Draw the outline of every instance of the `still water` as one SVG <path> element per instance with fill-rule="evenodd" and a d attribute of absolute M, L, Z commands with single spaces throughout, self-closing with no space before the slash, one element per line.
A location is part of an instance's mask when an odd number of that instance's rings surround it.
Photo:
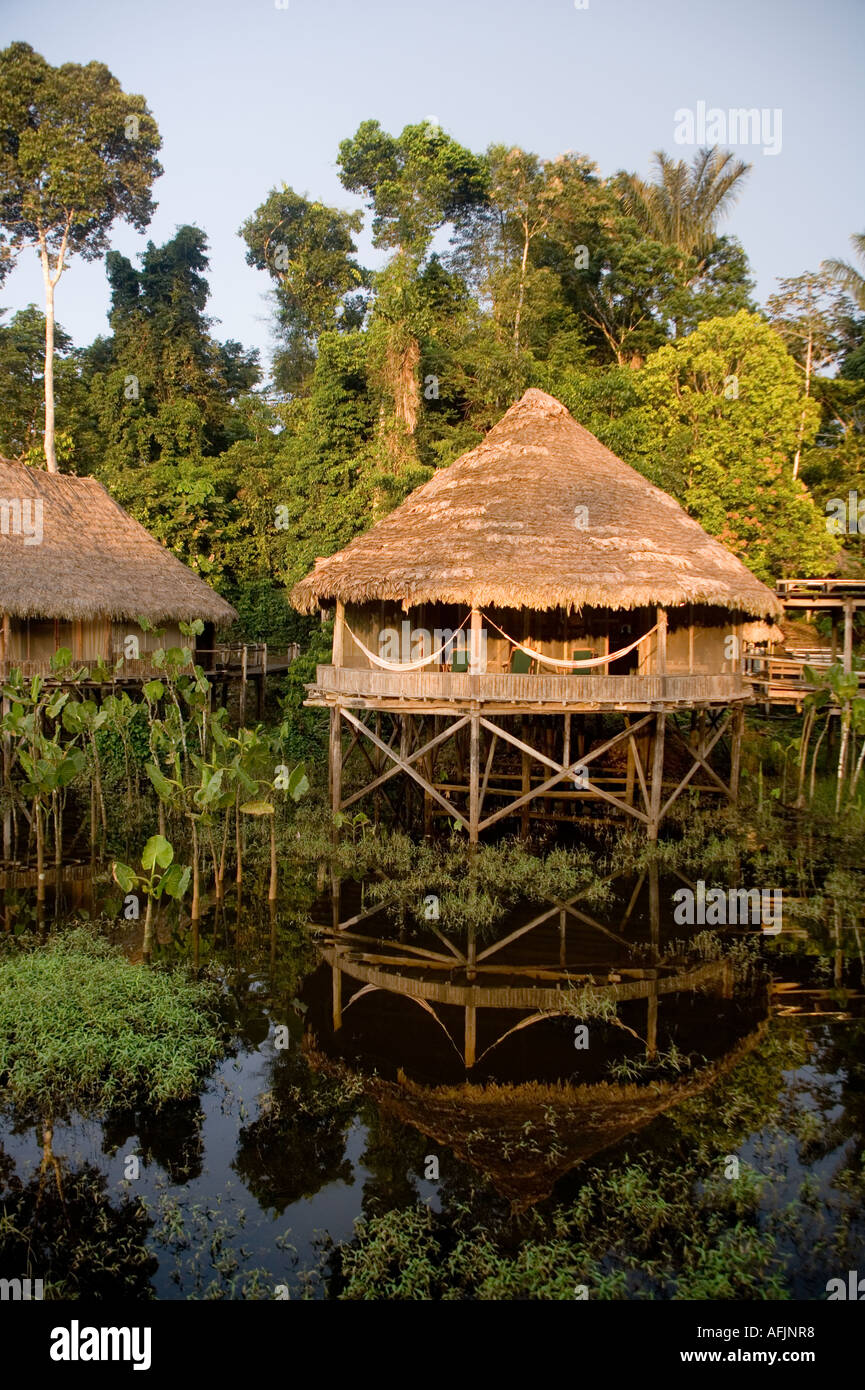
<path fill-rule="evenodd" d="M 703 928 L 677 926 L 670 906 L 677 884 L 621 879 L 600 911 L 574 902 L 520 903 L 488 938 L 450 933 L 444 920 L 412 932 L 362 899 L 359 885 L 305 907 L 230 900 L 211 909 L 195 931 L 184 919 L 163 921 L 157 957 L 219 972 L 232 1031 L 231 1047 L 194 1102 L 162 1110 L 56 1123 L 50 1142 L 62 1185 L 72 1194 L 75 1173 L 105 1179 L 100 1232 L 67 1230 L 70 1243 L 90 1239 L 117 1256 L 137 1297 L 324 1297 L 339 1291 L 332 1247 L 353 1238 L 356 1220 L 422 1202 L 446 1213 L 453 1203 L 473 1203 L 480 1220 L 512 1221 L 578 1196 L 589 1163 L 605 1171 L 670 1144 L 671 1127 L 690 1127 L 724 1173 L 735 1161 L 772 1178 L 760 1200 L 766 1218 L 792 1202 L 797 1218 L 783 1247 L 792 1297 L 818 1298 L 863 1238 L 844 1195 L 863 1152 L 863 966 L 856 935 L 825 935 L 788 922 L 777 936 L 752 928 L 726 928 L 711 941 Z M 45 1135 L 0 1116 L 0 1195 L 39 1187 Z M 100 891 L 82 877 L 65 884 L 50 929 L 101 910 Z M 24 885 L 6 891 L 3 921 L 11 933 L 29 926 L 29 895 Z M 86 1259 L 73 1273 L 83 1293 L 120 1294 L 120 1275 L 88 1272 Z M 727 1141 L 718 1114 L 749 1104 L 747 1132 Z M 113 934 L 134 959 L 142 949 L 139 924 L 125 921 Z M 95 1219 L 69 1200 L 50 1218 L 71 1224 Z M 127 1198 L 145 1201 L 150 1223 L 130 1230 Z"/>

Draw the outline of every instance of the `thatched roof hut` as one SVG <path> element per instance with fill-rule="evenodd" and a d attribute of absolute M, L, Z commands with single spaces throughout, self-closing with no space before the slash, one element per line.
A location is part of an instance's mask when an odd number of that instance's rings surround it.
<path fill-rule="evenodd" d="M 307 613 L 335 599 L 347 604 L 396 601 L 406 608 L 427 603 L 573 610 L 588 606 L 616 611 L 646 606 L 712 605 L 760 618 L 779 618 L 784 611 L 778 597 L 720 542 L 707 534 L 673 499 L 606 448 L 552 396 L 530 388 L 479 444 L 413 492 L 398 508 L 335 555 L 316 562 L 315 569 L 293 588 L 292 603 Z"/>
<path fill-rule="evenodd" d="M 199 619 L 223 628 L 238 617 L 233 608 L 117 504 L 101 484 L 93 478 L 53 474 L 10 461 L 0 459 L 0 612 L 14 619 L 53 619 L 68 622 L 103 620 L 135 622 L 141 616 L 154 625 Z M 24 503 L 24 533 L 19 515 Z"/>

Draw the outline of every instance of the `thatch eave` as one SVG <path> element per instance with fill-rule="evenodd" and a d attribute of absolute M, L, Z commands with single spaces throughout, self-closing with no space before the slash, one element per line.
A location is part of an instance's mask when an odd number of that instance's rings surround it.
<path fill-rule="evenodd" d="M 95 478 L 56 474 L 0 459 L 0 500 L 6 503 L 0 540 L 0 611 L 15 619 L 136 622 L 140 617 L 155 625 L 200 619 L 222 629 L 237 620 L 237 611 L 127 513 Z M 40 504 L 39 538 L 17 530 L 11 507 L 26 506 L 31 524 L 36 503 Z"/>

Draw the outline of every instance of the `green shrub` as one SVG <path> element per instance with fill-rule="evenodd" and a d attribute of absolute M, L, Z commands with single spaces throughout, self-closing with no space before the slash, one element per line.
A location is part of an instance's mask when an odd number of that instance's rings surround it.
<path fill-rule="evenodd" d="M 217 1012 L 217 991 L 212 984 L 130 963 L 119 950 L 84 928 L 76 928 L 46 943 L 13 948 L 0 962 L 0 1099 L 26 1110 L 53 1115 L 70 1107 L 97 1112 L 139 1104 L 159 1105 L 194 1096 L 208 1070 L 224 1051 L 224 1031 Z"/>

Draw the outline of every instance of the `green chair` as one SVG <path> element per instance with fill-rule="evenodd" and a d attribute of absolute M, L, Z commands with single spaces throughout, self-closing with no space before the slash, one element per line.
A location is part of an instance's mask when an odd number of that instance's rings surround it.
<path fill-rule="evenodd" d="M 585 660 L 593 658 L 596 654 L 592 649 L 577 649 L 572 652 L 572 661 Z M 582 675 L 591 675 L 599 668 L 593 667 L 571 669 L 571 674 Z"/>
<path fill-rule="evenodd" d="M 470 668 L 470 658 L 469 653 L 466 649 L 458 650 L 454 649 L 450 667 L 451 673 L 467 673 Z"/>
<path fill-rule="evenodd" d="M 532 669 L 533 659 L 527 652 L 514 648 L 512 653 L 510 669 L 512 674 L 531 674 Z"/>

